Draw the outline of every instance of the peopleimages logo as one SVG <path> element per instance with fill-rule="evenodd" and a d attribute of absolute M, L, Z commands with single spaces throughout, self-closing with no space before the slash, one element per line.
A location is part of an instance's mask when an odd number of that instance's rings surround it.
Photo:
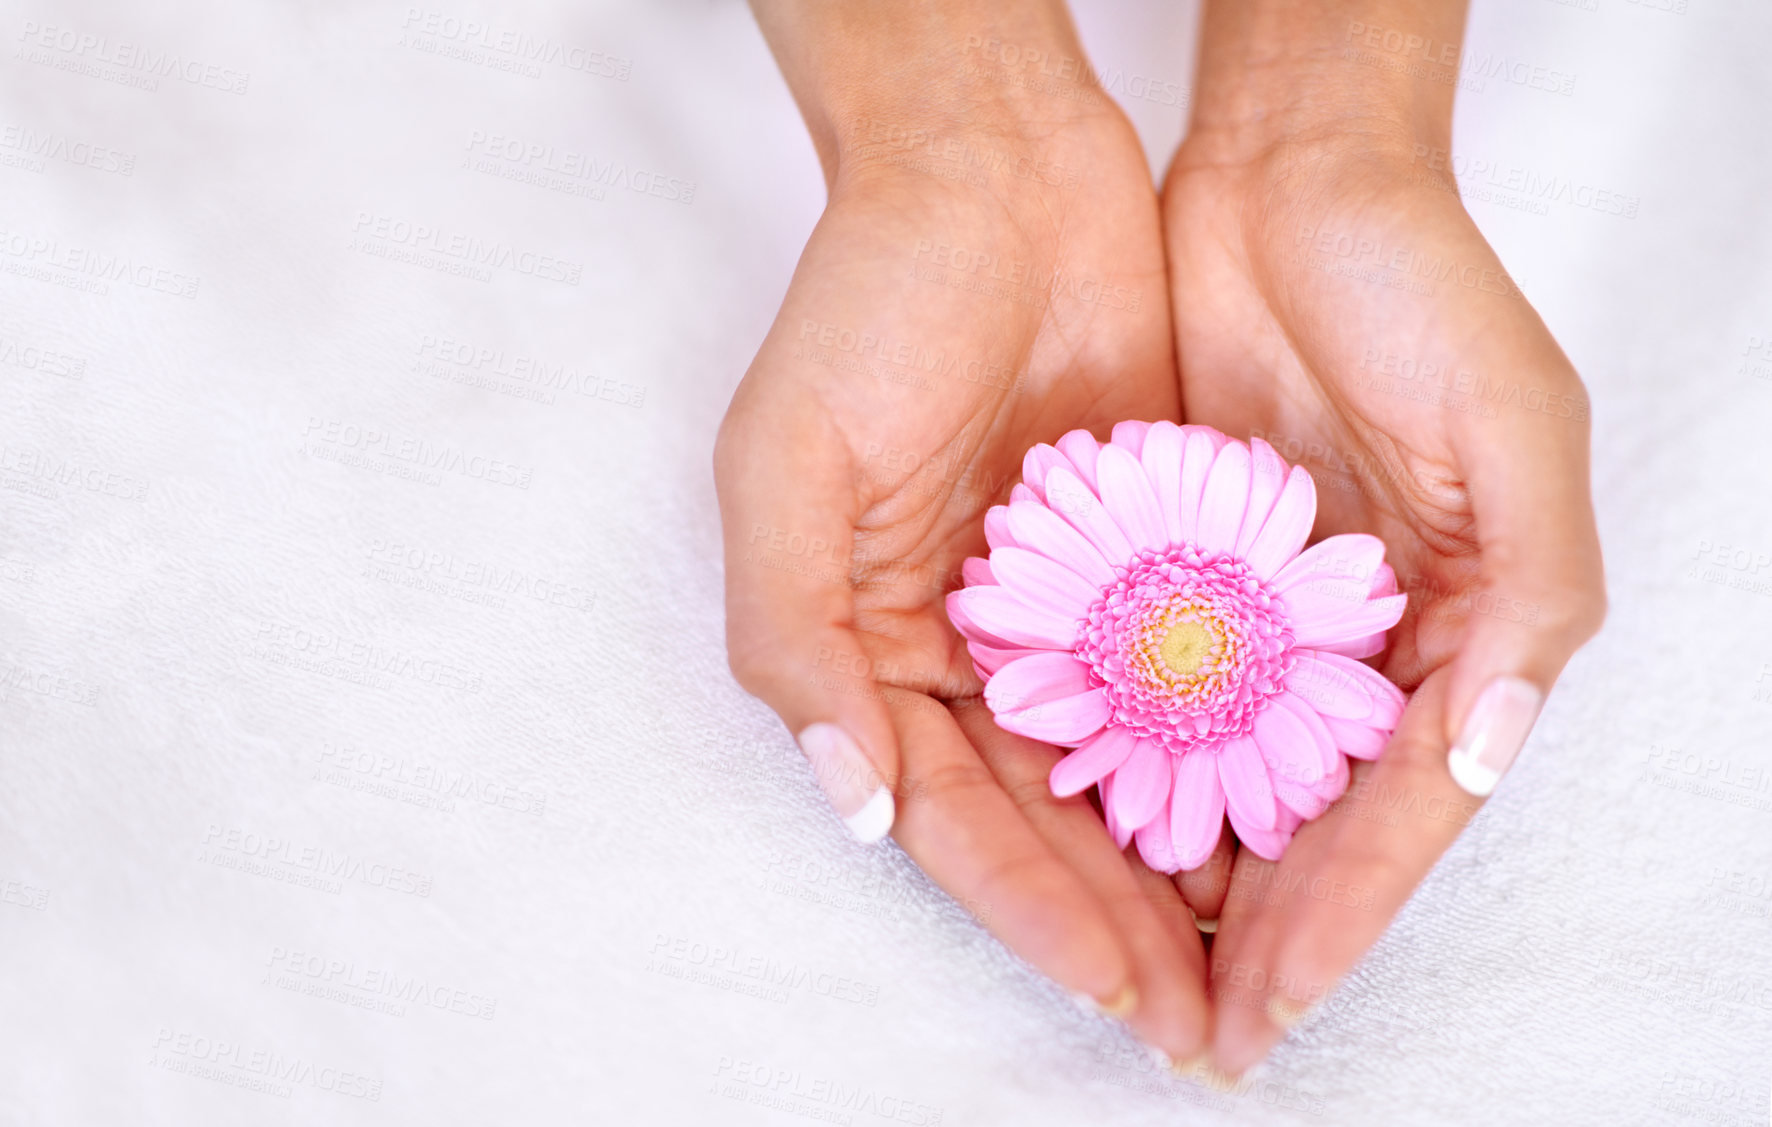
<path fill-rule="evenodd" d="M 245 95 L 250 79 L 250 74 L 124 41 L 26 20 L 17 38 L 22 44 L 15 57 L 151 90 L 158 89 L 157 79 L 167 78 L 232 94 Z"/>

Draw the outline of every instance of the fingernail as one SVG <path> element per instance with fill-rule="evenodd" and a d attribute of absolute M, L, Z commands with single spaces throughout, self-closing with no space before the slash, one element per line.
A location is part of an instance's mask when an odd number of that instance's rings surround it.
<path fill-rule="evenodd" d="M 845 730 L 833 723 L 811 724 L 798 734 L 797 741 L 813 768 L 817 781 L 854 836 L 864 844 L 873 844 L 885 836 L 891 828 L 895 817 L 895 804 L 891 790 L 883 784 L 880 774 L 855 741 Z"/>
<path fill-rule="evenodd" d="M 1448 767 L 1455 783 L 1475 797 L 1488 797 L 1517 757 L 1542 707 L 1544 695 L 1534 684 L 1518 677 L 1504 676 L 1492 680 L 1478 697 L 1448 757 Z"/>
<path fill-rule="evenodd" d="M 1073 993 L 1073 999 L 1085 1010 L 1113 1018 L 1126 1018 L 1137 1008 L 1138 994 L 1134 984 L 1127 983 L 1109 999 L 1103 1000 L 1081 992 Z"/>
<path fill-rule="evenodd" d="M 1204 1050 L 1199 1053 L 1185 1060 L 1172 1063 L 1171 1068 L 1177 1075 L 1190 1079 L 1197 1079 L 1203 1077 L 1206 1072 L 1211 1069 L 1210 1051 Z"/>
<path fill-rule="evenodd" d="M 1311 1006 L 1281 995 L 1274 995 L 1269 998 L 1266 1004 L 1266 1011 L 1270 1019 L 1281 1028 L 1289 1030 L 1301 1022 L 1310 1012 Z"/>
<path fill-rule="evenodd" d="M 1209 919 L 1200 919 L 1196 917 L 1195 922 L 1198 931 L 1207 934 L 1214 934 L 1218 929 L 1219 921 L 1217 918 Z"/>

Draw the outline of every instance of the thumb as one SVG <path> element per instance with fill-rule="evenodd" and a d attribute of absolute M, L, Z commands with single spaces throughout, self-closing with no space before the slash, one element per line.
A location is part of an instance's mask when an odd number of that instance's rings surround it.
<path fill-rule="evenodd" d="M 1478 797 L 1488 796 L 1517 757 L 1551 688 L 1571 655 L 1597 631 L 1606 611 L 1603 569 L 1589 486 L 1587 418 L 1567 418 L 1506 408 L 1474 445 L 1467 475 L 1479 547 L 1480 583 L 1470 594 L 1464 639 L 1452 664 L 1445 715 L 1449 770 L 1460 787 Z"/>
<path fill-rule="evenodd" d="M 746 420 L 760 417 L 735 401 L 715 448 L 715 477 L 721 507 L 726 569 L 727 641 L 730 666 L 739 684 L 770 706 L 794 734 L 820 786 L 854 835 L 866 844 L 881 840 L 893 826 L 899 763 L 897 741 L 887 707 L 874 681 L 868 651 L 852 626 L 851 560 L 855 522 L 850 453 L 839 439 L 782 441 L 782 436 L 822 430 L 815 419 L 806 427 L 779 416 L 765 434 Z"/>

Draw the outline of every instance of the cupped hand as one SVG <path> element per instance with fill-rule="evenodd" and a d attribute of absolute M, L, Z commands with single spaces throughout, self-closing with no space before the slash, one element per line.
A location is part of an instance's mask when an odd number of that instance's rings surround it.
<path fill-rule="evenodd" d="M 797 736 L 821 784 L 858 838 L 874 841 L 888 830 L 929 875 L 1040 971 L 1130 1022 L 1147 1041 L 1180 1058 L 1199 1053 L 1208 1031 L 1204 953 L 1173 883 L 1119 852 L 1086 800 L 1053 798 L 1046 781 L 1058 751 L 1000 731 L 978 699 L 982 686 L 943 606 L 969 555 L 984 555 L 986 510 L 1006 500 L 1027 448 L 1082 426 L 1104 433 L 1118 419 L 1175 417 L 1179 406 L 1157 200 L 1145 160 L 1125 119 L 1103 101 L 1088 109 L 1055 101 L 1049 110 L 1005 124 L 979 111 L 935 125 L 862 122 L 827 160 L 830 200 L 801 257 L 778 316 L 732 401 L 718 440 L 714 465 L 724 525 L 730 662 L 740 683 L 771 706 Z"/>
<path fill-rule="evenodd" d="M 1240 436 L 1259 435 L 1314 474 L 1320 499 L 1314 537 L 1363 531 L 1379 535 L 1411 606 L 1376 665 L 1414 695 L 1392 740 L 1376 763 L 1356 763 L 1349 794 L 1323 817 L 1302 827 L 1278 864 L 1239 851 L 1211 956 L 1215 1064 L 1235 1074 L 1259 1060 L 1363 956 L 1507 768 L 1567 659 L 1599 627 L 1604 607 L 1601 559 L 1588 485 L 1588 400 L 1571 364 L 1465 212 L 1449 175 L 1431 170 L 1416 148 L 1351 131 L 1229 155 L 1208 136 L 1183 144 L 1165 182 L 1163 201 L 1185 418 Z"/>

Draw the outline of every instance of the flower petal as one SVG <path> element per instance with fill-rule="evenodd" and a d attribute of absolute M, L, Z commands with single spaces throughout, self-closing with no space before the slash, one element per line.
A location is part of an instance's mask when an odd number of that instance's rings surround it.
<path fill-rule="evenodd" d="M 1251 465 L 1249 448 L 1241 443 L 1230 442 L 1219 451 L 1214 461 L 1202 495 L 1195 541 L 1202 550 L 1232 551 L 1249 501 Z"/>
<path fill-rule="evenodd" d="M 1186 440 L 1180 428 L 1174 423 L 1161 421 L 1154 424 L 1146 434 L 1140 456 L 1141 463 L 1155 495 L 1164 518 L 1167 538 L 1170 543 L 1179 543 L 1182 539 L 1180 525 L 1180 494 L 1182 471 L 1182 457 Z"/>
<path fill-rule="evenodd" d="M 1378 537 L 1359 533 L 1346 533 L 1328 537 L 1301 553 L 1275 575 L 1270 585 L 1277 591 L 1284 592 L 1298 583 L 1327 577 L 1348 578 L 1369 581 L 1383 561 L 1384 545 Z"/>
<path fill-rule="evenodd" d="M 1069 653 L 1054 651 L 1041 651 L 1006 664 L 985 686 L 983 697 L 993 713 L 1018 712 L 1049 702 L 1083 694 L 1091 688 L 1089 681 L 1090 667 Z"/>
<path fill-rule="evenodd" d="M 988 560 L 980 557 L 969 557 L 962 563 L 962 577 L 964 584 L 968 586 L 989 585 L 996 583 Z"/>
<path fill-rule="evenodd" d="M 1135 550 L 1164 548 L 1168 546 L 1168 530 L 1156 495 L 1139 460 L 1123 448 L 1109 445 L 1102 450 L 1097 466 L 1098 483 L 1102 502 L 1121 529 Z"/>
<path fill-rule="evenodd" d="M 1007 505 L 993 505 L 985 512 L 984 527 L 987 544 L 992 548 L 1015 545 L 1015 541 L 1007 526 L 1008 509 Z"/>
<path fill-rule="evenodd" d="M 1046 701 L 1018 711 L 995 713 L 995 721 L 1000 728 L 1032 739 L 1063 746 L 1077 746 L 1100 731 L 1110 717 L 1111 709 L 1103 689 L 1094 689 L 1080 694 Z M 1001 672 L 991 682 L 1001 677 Z"/>
<path fill-rule="evenodd" d="M 1116 817 L 1122 827 L 1137 830 L 1151 821 L 1163 808 L 1172 786 L 1171 753 L 1156 740 L 1137 739 L 1130 755 L 1115 773 L 1113 800 Z"/>
<path fill-rule="evenodd" d="M 1053 467 L 1062 465 L 1069 468 L 1069 460 L 1049 444 L 1041 443 L 1030 448 L 1024 456 L 1022 467 L 1022 485 L 1032 491 L 1040 500 L 1044 500 L 1044 479 Z"/>
<path fill-rule="evenodd" d="M 951 592 L 945 597 L 945 605 L 949 619 L 968 644 L 982 644 L 1001 649 L 1019 648 L 1019 644 L 997 636 L 976 621 L 969 612 L 961 595 L 968 590 L 983 590 L 983 586 L 975 588 L 969 587 Z M 1043 646 L 1040 649 L 1071 648 Z"/>
<path fill-rule="evenodd" d="M 1294 666 L 1284 679 L 1287 689 L 1304 700 L 1320 714 L 1350 720 L 1366 720 L 1373 715 L 1375 704 L 1373 694 L 1367 682 L 1351 674 L 1337 662 L 1360 665 L 1337 656 L 1304 649 L 1293 649 Z"/>
<path fill-rule="evenodd" d="M 1316 513 L 1316 493 L 1314 481 L 1306 468 L 1299 466 L 1292 469 L 1278 498 L 1244 557 L 1255 574 L 1265 580 L 1272 578 L 1302 549 L 1310 534 Z"/>
<path fill-rule="evenodd" d="M 1129 561 L 1134 553 L 1129 541 L 1093 491 L 1072 471 L 1062 467 L 1056 467 L 1047 474 L 1046 494 L 1048 506 L 1093 544 L 1111 566 L 1117 567 Z"/>
<path fill-rule="evenodd" d="M 1276 776 L 1283 780 L 1307 786 L 1317 784 L 1331 770 L 1330 760 L 1335 750 L 1332 739 L 1325 728 L 1308 727 L 1296 712 L 1276 703 L 1288 694 L 1282 693 L 1271 700 L 1255 717 L 1250 738 L 1258 745 L 1262 759 Z M 1327 746 L 1319 747 L 1319 736 Z"/>
<path fill-rule="evenodd" d="M 1116 575 L 1098 549 L 1077 530 L 1040 502 L 1016 502 L 1009 506 L 1009 529 L 1018 545 L 1043 554 L 1063 565 L 1100 589 L 1114 582 Z"/>
<path fill-rule="evenodd" d="M 955 618 L 953 610 L 957 604 L 963 618 L 978 627 L 992 639 L 1018 646 L 1069 651 L 1076 644 L 1079 627 L 1078 619 L 1030 606 L 1012 591 L 999 584 L 964 588 L 950 594 L 948 602 L 950 618 Z"/>
<path fill-rule="evenodd" d="M 1068 459 L 1080 477 L 1093 490 L 1097 488 L 1096 468 L 1101 446 L 1088 429 L 1074 429 L 1060 438 L 1056 444 L 1058 451 Z"/>
<path fill-rule="evenodd" d="M 1295 812 L 1282 807 L 1278 809 L 1275 828 L 1270 831 L 1259 830 L 1253 827 L 1237 827 L 1233 815 L 1233 828 L 1237 830 L 1239 839 L 1244 846 L 1263 859 L 1276 862 L 1282 858 L 1296 831 L 1303 821 Z"/>
<path fill-rule="evenodd" d="M 1295 654 L 1302 660 L 1307 656 L 1338 671 L 1360 687 L 1372 701 L 1372 710 L 1365 716 L 1347 716 L 1343 718 L 1363 721 L 1377 727 L 1394 727 L 1400 717 L 1407 700 L 1401 689 L 1372 667 L 1337 654 L 1311 651 L 1295 650 Z M 1318 709 L 1328 715 L 1342 715 Z"/>
<path fill-rule="evenodd" d="M 969 640 L 967 644 L 967 648 L 981 679 L 987 681 L 1006 665 L 1020 657 L 1057 652 L 1053 650 L 1000 647 Z"/>
<path fill-rule="evenodd" d="M 1086 618 L 1088 610 L 1100 597 L 1100 590 L 1073 571 L 1045 555 L 1023 548 L 1007 547 L 993 550 L 990 558 L 991 570 L 1001 585 L 1017 595 L 1030 607 L 1074 620 L 1073 637 Z"/>
<path fill-rule="evenodd" d="M 1115 424 L 1111 433 L 1111 444 L 1125 449 L 1137 459 L 1140 455 L 1147 435 L 1153 425 L 1150 421 L 1126 420 Z"/>
<path fill-rule="evenodd" d="M 1178 540 L 1197 543 L 1199 516 L 1203 493 L 1219 448 L 1213 437 L 1201 428 L 1182 427 L 1187 432 L 1184 445 L 1181 483 L 1178 493 Z"/>
<path fill-rule="evenodd" d="M 1333 772 L 1335 763 L 1338 757 L 1333 737 L 1324 723 L 1324 718 L 1307 702 L 1291 692 L 1282 692 L 1272 698 L 1272 704 L 1289 712 L 1304 725 L 1317 754 L 1319 770 L 1314 778 L 1319 779 Z"/>
<path fill-rule="evenodd" d="M 1203 750 L 1192 750 L 1180 756 L 1175 763 L 1171 803 L 1171 839 L 1180 858 L 1182 868 L 1191 870 L 1202 866 L 1213 852 L 1222 833 L 1226 804 L 1225 793 L 1219 777 L 1216 754 Z"/>
<path fill-rule="evenodd" d="M 1099 789 L 1102 809 L 1108 830 L 1117 847 L 1123 850 L 1132 841 L 1134 830 L 1121 825 L 1114 812 L 1112 795 L 1117 774 L 1111 774 L 1100 780 Z"/>
<path fill-rule="evenodd" d="M 1243 735 L 1224 744 L 1217 751 L 1218 774 L 1226 795 L 1227 811 L 1240 836 L 1244 827 L 1270 831 L 1275 825 L 1276 808 L 1273 790 L 1260 749 L 1254 739 Z"/>
<path fill-rule="evenodd" d="M 1344 793 L 1350 777 L 1346 758 L 1338 754 L 1334 757 L 1337 768 L 1311 788 L 1292 781 L 1276 781 L 1276 797 L 1281 804 L 1306 820 L 1317 818 L 1337 799 Z"/>
<path fill-rule="evenodd" d="M 1339 617 L 1295 613 L 1292 623 L 1295 646 L 1311 647 L 1357 639 L 1388 630 L 1400 620 L 1407 604 L 1407 595 L 1394 595 L 1368 601 L 1358 608 Z"/>
<path fill-rule="evenodd" d="M 1386 635 L 1381 632 L 1344 642 L 1320 645 L 1314 648 L 1319 652 L 1331 653 L 1357 660 L 1373 656 L 1383 652 L 1386 647 Z"/>
<path fill-rule="evenodd" d="M 1325 717 L 1324 722 L 1334 738 L 1338 750 L 1348 756 L 1365 760 L 1377 759 L 1389 741 L 1390 732 L 1377 729 L 1364 722 L 1343 720 L 1332 717 Z"/>
<path fill-rule="evenodd" d="M 1135 839 L 1141 859 L 1155 872 L 1171 874 L 1181 870 L 1182 864 L 1171 838 L 1170 802 L 1166 801 L 1156 815 L 1135 833 Z"/>
<path fill-rule="evenodd" d="M 1286 464 L 1268 443 L 1259 437 L 1252 437 L 1250 441 L 1251 457 L 1251 479 L 1250 498 L 1238 532 L 1234 554 L 1240 558 L 1246 558 L 1248 550 L 1265 524 L 1277 499 L 1288 481 Z"/>
<path fill-rule="evenodd" d="M 1125 762 L 1138 738 L 1126 728 L 1109 726 L 1065 756 L 1053 767 L 1049 777 L 1049 784 L 1054 795 L 1060 797 L 1071 797 L 1104 780 Z"/>

